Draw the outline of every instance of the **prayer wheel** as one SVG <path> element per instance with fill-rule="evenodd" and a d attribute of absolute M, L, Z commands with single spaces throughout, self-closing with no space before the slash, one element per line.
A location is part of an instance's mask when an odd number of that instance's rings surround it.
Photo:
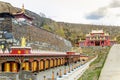
<path fill-rule="evenodd" d="M 49 67 L 49 60 L 46 60 L 45 63 L 45 69 L 48 69 Z"/>
<path fill-rule="evenodd" d="M 33 72 L 37 71 L 37 61 L 33 61 L 32 64 L 32 70 Z"/>
<path fill-rule="evenodd" d="M 55 66 L 54 65 L 52 58 L 50 61 L 50 66 L 51 68 Z"/>
<path fill-rule="evenodd" d="M 10 72 L 10 63 L 6 62 L 8 63 L 4 63 L 4 72 Z"/>
<path fill-rule="evenodd" d="M 31 70 L 30 69 L 30 63 L 29 62 L 25 62 L 25 67 L 23 68 L 27 71 Z"/>
<path fill-rule="evenodd" d="M 16 62 L 12 62 L 12 69 L 11 67 L 12 72 L 18 72 L 18 64 Z"/>
<path fill-rule="evenodd" d="M 44 70 L 44 61 L 42 59 L 40 62 L 40 66 L 39 70 Z"/>

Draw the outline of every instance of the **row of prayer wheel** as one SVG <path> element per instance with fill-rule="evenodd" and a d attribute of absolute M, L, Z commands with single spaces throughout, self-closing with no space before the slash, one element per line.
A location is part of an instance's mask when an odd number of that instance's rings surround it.
<path fill-rule="evenodd" d="M 39 61 L 36 60 L 31 62 L 27 61 L 26 61 L 22 63 L 21 64 L 16 62 L 10 61 L 6 62 L 2 64 L 2 71 L 5 72 L 18 72 L 20 70 L 20 65 L 22 68 L 21 69 L 27 71 L 32 71 L 32 72 L 45 70 L 51 68 L 56 67 L 62 65 L 66 64 L 65 63 L 65 59 L 51 59 L 49 60 L 48 58 L 47 60 L 43 60 Z"/>

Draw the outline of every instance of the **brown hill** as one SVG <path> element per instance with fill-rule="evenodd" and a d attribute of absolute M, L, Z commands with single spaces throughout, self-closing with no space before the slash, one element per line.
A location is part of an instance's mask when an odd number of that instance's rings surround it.
<path fill-rule="evenodd" d="M 18 11 L 18 10 L 9 3 L 4 2 L 0 1 L 0 12 L 7 12 L 14 13 Z"/>

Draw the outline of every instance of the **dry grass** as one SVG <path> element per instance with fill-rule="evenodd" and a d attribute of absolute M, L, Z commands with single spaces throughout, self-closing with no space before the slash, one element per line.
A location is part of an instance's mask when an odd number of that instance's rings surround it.
<path fill-rule="evenodd" d="M 98 58 L 93 62 L 91 63 L 89 69 L 87 69 L 85 73 L 84 73 L 80 79 L 77 80 L 98 80 L 101 72 L 101 68 L 102 69 L 106 58 L 110 48 L 106 47 L 107 48 L 95 49 L 93 50 L 97 53 L 95 54 L 98 54 Z"/>

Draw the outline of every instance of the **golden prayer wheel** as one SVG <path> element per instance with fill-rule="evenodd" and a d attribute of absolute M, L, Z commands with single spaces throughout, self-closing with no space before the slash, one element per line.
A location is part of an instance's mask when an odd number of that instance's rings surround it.
<path fill-rule="evenodd" d="M 58 59 L 58 67 L 60 64 L 60 59 Z"/>
<path fill-rule="evenodd" d="M 52 60 L 50 60 L 50 69 L 52 66 Z"/>
<path fill-rule="evenodd" d="M 37 71 L 37 61 L 33 61 L 32 64 L 32 69 L 33 73 L 35 71 Z"/>
<path fill-rule="evenodd" d="M 37 61 L 34 61 L 34 71 L 37 71 Z"/>
<path fill-rule="evenodd" d="M 44 61 L 42 59 L 40 62 L 40 69 L 38 70 L 44 70 Z"/>
<path fill-rule="evenodd" d="M 54 60 L 52 58 L 52 67 L 54 67 Z"/>
<path fill-rule="evenodd" d="M 54 63 L 53 58 L 50 63 L 50 66 L 51 68 L 54 67 Z"/>
<path fill-rule="evenodd" d="M 10 63 L 6 62 L 8 63 L 4 63 L 4 72 L 10 72 Z"/>
<path fill-rule="evenodd" d="M 15 62 L 12 63 L 12 69 L 11 67 L 12 72 L 18 72 L 18 64 Z"/>
<path fill-rule="evenodd" d="M 65 59 L 62 59 L 62 64 L 65 64 Z"/>
<path fill-rule="evenodd" d="M 45 69 L 48 69 L 49 67 L 49 61 L 47 59 L 45 62 Z"/>
<path fill-rule="evenodd" d="M 26 71 L 29 71 L 30 69 L 29 62 L 25 62 L 25 67 L 24 67 Z"/>
<path fill-rule="evenodd" d="M 55 68 L 57 66 L 56 62 L 57 62 L 55 58 L 54 63 Z"/>
<path fill-rule="evenodd" d="M 22 69 L 25 70 L 25 63 L 26 62 L 22 63 Z"/>

